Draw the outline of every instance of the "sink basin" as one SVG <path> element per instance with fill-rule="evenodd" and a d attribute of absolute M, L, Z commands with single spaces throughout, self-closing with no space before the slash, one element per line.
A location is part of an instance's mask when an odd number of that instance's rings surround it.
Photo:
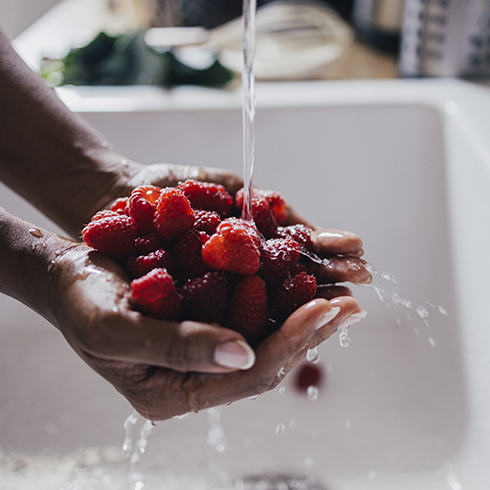
<path fill-rule="evenodd" d="M 249 488 L 228 482 L 243 476 L 270 472 L 304 475 L 317 481 L 321 488 L 351 490 L 454 490 L 487 488 L 490 477 L 490 321 L 488 315 L 490 262 L 485 255 L 490 246 L 490 154 L 486 132 L 490 122 L 490 93 L 486 87 L 454 80 L 329 82 L 258 84 L 257 92 L 255 185 L 280 191 L 298 211 L 321 226 L 353 230 L 363 238 L 366 258 L 376 270 L 373 286 L 352 288 L 368 317 L 350 329 L 351 346 L 342 348 L 336 335 L 318 349 L 318 366 L 326 376 L 316 398 L 297 391 L 294 370 L 280 387 L 260 397 L 161 423 L 153 430 L 139 468 L 147 477 L 147 489 L 164 488 Z M 6 297 L 1 297 L 0 358 L 0 488 L 52 490 L 115 488 L 128 469 L 122 451 L 124 419 L 132 412 L 129 404 L 72 352 L 57 331 L 34 313 Z M 113 88 L 60 88 L 59 96 L 98 129 L 128 157 L 146 163 L 166 162 L 218 166 L 242 172 L 241 93 L 185 88 L 168 92 L 147 87 Z M 24 218 L 51 229 L 57 228 L 4 187 L 0 188 L 0 204 Z"/>

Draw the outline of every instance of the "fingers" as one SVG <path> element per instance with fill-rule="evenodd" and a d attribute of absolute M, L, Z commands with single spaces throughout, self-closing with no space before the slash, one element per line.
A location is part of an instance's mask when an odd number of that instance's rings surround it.
<path fill-rule="evenodd" d="M 255 353 L 240 334 L 231 330 L 215 325 L 191 321 L 185 321 L 181 323 L 160 321 L 141 315 L 136 312 L 131 312 L 127 321 L 121 322 L 121 318 L 113 318 L 117 325 L 109 323 L 106 333 L 113 331 L 118 333 L 111 340 L 109 349 L 98 348 L 97 356 L 135 363 L 148 364 L 166 368 L 181 372 L 196 371 L 206 373 L 227 373 L 232 371 L 249 369 L 255 363 Z"/>
<path fill-rule="evenodd" d="M 338 327 L 349 321 L 362 311 L 353 297 L 340 297 L 329 302 L 323 299 L 316 299 L 300 308 L 288 318 L 282 327 L 258 346 L 256 362 L 250 369 L 227 374 L 183 373 L 159 367 L 86 357 L 86 361 L 98 372 L 116 387 L 145 418 L 155 421 L 167 419 L 191 411 L 197 411 L 243 398 L 270 390 L 279 383 L 286 374 L 304 358 L 308 349 L 314 347 L 334 333 Z"/>
<path fill-rule="evenodd" d="M 362 285 L 371 284 L 372 278 L 367 262 L 362 259 L 355 257 L 333 257 L 324 259 L 322 263 L 312 262 L 308 267 L 311 274 L 315 275 L 316 279 L 319 284 L 332 284 L 340 282 L 349 282 Z"/>
<path fill-rule="evenodd" d="M 322 230 L 316 229 L 312 235 L 312 239 L 314 244 L 314 252 L 318 255 L 322 257 L 334 255 L 347 255 L 357 257 L 363 256 L 363 243 L 360 237 L 352 232 L 333 229 L 328 229 Z"/>
<path fill-rule="evenodd" d="M 347 286 L 339 285 L 319 285 L 316 293 L 316 297 L 325 299 L 330 300 L 342 296 L 353 296 L 352 292 Z"/>

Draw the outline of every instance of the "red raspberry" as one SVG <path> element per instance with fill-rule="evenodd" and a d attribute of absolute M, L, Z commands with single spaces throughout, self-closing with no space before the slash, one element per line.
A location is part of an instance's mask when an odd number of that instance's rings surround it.
<path fill-rule="evenodd" d="M 272 191 L 266 191 L 254 188 L 252 192 L 252 215 L 257 227 L 261 233 L 268 238 L 272 237 L 278 225 L 284 222 L 286 215 L 286 203 L 279 193 Z M 235 196 L 236 205 L 241 209 L 243 207 L 244 193 L 244 189 L 240 189 Z"/>
<path fill-rule="evenodd" d="M 122 214 L 129 215 L 128 206 L 128 199 L 130 198 L 124 197 L 123 198 L 119 198 L 112 204 L 111 209 L 111 210 L 120 214 Z"/>
<path fill-rule="evenodd" d="M 294 240 L 290 238 L 277 238 L 268 240 L 261 244 L 261 265 L 259 271 L 259 275 L 269 284 L 277 283 L 285 279 L 290 273 L 293 268 L 297 263 L 300 257 L 300 245 Z"/>
<path fill-rule="evenodd" d="M 150 253 L 155 251 L 163 246 L 163 241 L 154 233 L 150 233 L 136 238 L 135 243 L 135 251 L 136 255 L 147 255 Z"/>
<path fill-rule="evenodd" d="M 291 278 L 285 279 L 282 284 L 273 289 L 269 294 L 269 303 L 271 310 L 271 316 L 276 320 L 282 323 L 288 316 L 301 306 L 314 298 L 316 293 L 317 287 L 315 277 L 304 272 L 303 271 Z"/>
<path fill-rule="evenodd" d="M 302 363 L 296 370 L 295 386 L 299 391 L 306 392 L 310 386 L 320 387 L 323 381 L 324 373 L 322 369 L 317 365 L 309 363 Z"/>
<path fill-rule="evenodd" d="M 189 179 L 179 185 L 179 187 L 190 201 L 193 208 L 210 211 L 215 211 L 223 218 L 228 217 L 233 203 L 233 199 L 223 186 L 214 183 L 200 182 L 195 180 Z"/>
<path fill-rule="evenodd" d="M 314 250 L 313 249 L 313 243 L 311 237 L 312 232 L 313 232 L 312 228 L 302 224 L 298 224 L 285 227 L 278 227 L 274 236 L 283 238 L 290 237 L 297 241 L 302 247 L 310 251 Z"/>
<path fill-rule="evenodd" d="M 207 238 L 206 234 L 202 235 L 202 233 L 194 229 L 191 229 L 184 234 L 175 244 L 172 250 L 172 255 L 177 271 L 178 278 L 182 281 L 191 278 L 200 277 L 210 270 L 208 266 L 203 261 L 201 254 L 203 239 Z"/>
<path fill-rule="evenodd" d="M 153 222 L 155 215 L 155 203 L 160 198 L 161 188 L 153 185 L 138 186 L 133 190 L 128 201 L 128 211 L 130 216 L 136 221 L 140 235 L 147 234 L 153 232 Z"/>
<path fill-rule="evenodd" d="M 271 333 L 268 313 L 267 296 L 265 282 L 258 276 L 247 276 L 238 284 L 231 298 L 228 311 L 227 322 L 227 326 L 243 335 L 246 340 L 252 345 L 256 345 L 268 335 Z"/>
<path fill-rule="evenodd" d="M 104 210 L 99 211 L 91 218 L 91 222 L 96 221 L 103 218 L 112 217 L 116 217 L 120 215 L 116 211 L 104 209 Z"/>
<path fill-rule="evenodd" d="M 216 233 L 203 245 L 202 252 L 202 257 L 205 263 L 215 270 L 228 270 L 237 274 L 250 275 L 255 274 L 258 270 L 260 266 L 260 238 L 254 224 L 237 218 L 230 218 L 223 221 L 219 226 Z"/>
<path fill-rule="evenodd" d="M 204 276 L 187 281 L 179 291 L 185 319 L 210 323 L 214 323 L 223 324 L 225 317 L 228 301 L 229 294 L 227 281 L 223 273 L 217 272 L 208 272 Z"/>
<path fill-rule="evenodd" d="M 169 187 L 162 190 L 160 197 L 156 203 L 156 209 L 154 223 L 157 234 L 165 241 L 168 241 L 181 236 L 187 231 L 193 227 L 194 221 L 194 214 L 189 201 L 182 191 L 182 190 Z"/>
<path fill-rule="evenodd" d="M 194 210 L 195 220 L 194 226 L 197 230 L 206 232 L 209 236 L 216 232 L 217 228 L 221 222 L 221 219 L 217 213 L 211 211 L 199 210 Z"/>
<path fill-rule="evenodd" d="M 99 251 L 107 254 L 117 259 L 124 260 L 134 254 L 137 231 L 136 225 L 134 221 L 131 217 L 111 211 L 103 211 L 96 214 L 93 219 L 82 231 L 83 238 L 86 244 Z"/>
<path fill-rule="evenodd" d="M 129 258 L 126 263 L 126 270 L 132 278 L 137 278 L 146 274 L 156 268 L 165 268 L 172 275 L 174 271 L 174 264 L 170 253 L 164 249 L 159 249 L 148 254 Z"/>
<path fill-rule="evenodd" d="M 159 319 L 179 321 L 181 317 L 181 307 L 179 297 L 171 275 L 164 269 L 154 269 L 147 274 L 139 278 L 133 280 L 131 283 L 132 296 L 138 308 L 144 313 L 155 317 Z"/>

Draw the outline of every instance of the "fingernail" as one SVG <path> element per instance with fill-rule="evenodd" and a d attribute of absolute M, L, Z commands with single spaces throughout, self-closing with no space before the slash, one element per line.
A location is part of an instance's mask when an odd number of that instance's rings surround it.
<path fill-rule="evenodd" d="M 245 370 L 251 368 L 255 361 L 255 354 L 252 348 L 245 342 L 240 340 L 234 341 L 227 341 L 220 344 L 217 347 L 214 354 L 214 359 L 217 364 L 224 367 Z"/>
<path fill-rule="evenodd" d="M 338 232 L 328 231 L 324 231 L 318 234 L 318 238 L 322 239 L 323 238 L 340 238 L 344 237 L 344 234 Z"/>
<path fill-rule="evenodd" d="M 347 328 L 365 318 L 367 314 L 367 312 L 363 310 L 360 311 L 355 313 L 354 313 L 345 319 L 343 321 L 340 325 L 339 328 Z"/>
<path fill-rule="evenodd" d="M 334 319 L 340 311 L 340 307 L 335 307 L 333 308 L 327 312 L 325 314 L 320 320 L 316 328 L 317 331 L 319 329 Z"/>

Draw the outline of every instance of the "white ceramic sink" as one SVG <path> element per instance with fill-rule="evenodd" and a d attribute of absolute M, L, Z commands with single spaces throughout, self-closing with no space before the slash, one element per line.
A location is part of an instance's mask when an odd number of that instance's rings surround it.
<path fill-rule="evenodd" d="M 330 490 L 478 490 L 487 488 L 490 477 L 490 304 L 490 246 L 490 93 L 487 88 L 456 81 L 327 82 L 258 85 L 256 127 L 256 185 L 281 191 L 298 211 L 322 226 L 353 230 L 363 237 L 367 260 L 378 270 L 372 287 L 352 288 L 369 316 L 351 329 L 352 346 L 342 349 L 336 336 L 319 349 L 320 364 L 328 376 L 315 402 L 294 390 L 293 372 L 280 390 L 213 411 L 159 424 L 152 433 L 140 468 L 147 475 L 147 489 L 207 489 L 240 476 L 270 471 L 312 476 Z M 0 359 L 0 489 L 69 490 L 115 488 L 127 470 L 121 450 L 124 437 L 123 422 L 132 411 L 126 401 L 78 359 L 55 329 L 19 304 L 1 296 Z M 170 92 L 146 88 L 114 89 L 60 89 L 60 96 L 130 158 L 146 163 L 165 162 L 219 166 L 241 172 L 242 161 L 241 94 L 186 88 Z M 42 226 L 55 228 L 5 188 L 0 189 L 0 205 Z M 211 420 L 220 415 L 224 438 L 215 448 L 208 440 Z"/>

